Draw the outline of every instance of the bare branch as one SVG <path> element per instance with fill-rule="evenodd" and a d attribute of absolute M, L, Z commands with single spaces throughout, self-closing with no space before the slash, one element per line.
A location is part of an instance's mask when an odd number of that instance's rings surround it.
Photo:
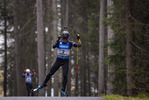
<path fill-rule="evenodd" d="M 147 52 L 149 51 L 142 48 L 133 42 L 131 41 L 132 44 L 137 48 L 143 51 Z"/>

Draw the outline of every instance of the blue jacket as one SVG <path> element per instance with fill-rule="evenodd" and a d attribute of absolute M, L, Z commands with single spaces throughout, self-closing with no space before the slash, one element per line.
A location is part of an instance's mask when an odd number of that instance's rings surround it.
<path fill-rule="evenodd" d="M 53 44 L 53 48 L 58 48 L 57 51 L 57 58 L 63 59 L 66 60 L 64 59 L 69 59 L 70 49 L 73 47 L 71 46 L 75 47 L 79 47 L 78 44 L 72 41 L 69 41 L 68 39 L 67 43 L 63 43 L 62 40 L 58 40 L 60 41 L 55 41 L 57 42 Z"/>

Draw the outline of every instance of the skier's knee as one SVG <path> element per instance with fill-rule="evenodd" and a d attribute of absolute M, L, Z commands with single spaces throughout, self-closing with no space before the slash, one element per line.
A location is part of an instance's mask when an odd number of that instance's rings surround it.
<path fill-rule="evenodd" d="M 50 72 L 47 76 L 47 77 L 51 77 L 54 73 Z"/>

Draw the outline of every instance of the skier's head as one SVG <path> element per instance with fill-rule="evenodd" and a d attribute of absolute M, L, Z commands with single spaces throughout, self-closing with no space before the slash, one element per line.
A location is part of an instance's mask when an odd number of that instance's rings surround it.
<path fill-rule="evenodd" d="M 67 31 L 63 31 L 61 37 L 62 35 L 62 40 L 65 44 L 67 41 L 69 36 L 69 32 Z"/>
<path fill-rule="evenodd" d="M 26 73 L 30 73 L 30 69 L 26 69 Z"/>

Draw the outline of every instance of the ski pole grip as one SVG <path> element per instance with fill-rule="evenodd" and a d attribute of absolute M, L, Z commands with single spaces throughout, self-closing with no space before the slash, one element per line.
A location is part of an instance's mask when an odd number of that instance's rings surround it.
<path fill-rule="evenodd" d="M 80 35 L 78 33 L 77 35 L 77 39 L 79 40 L 80 39 Z"/>

